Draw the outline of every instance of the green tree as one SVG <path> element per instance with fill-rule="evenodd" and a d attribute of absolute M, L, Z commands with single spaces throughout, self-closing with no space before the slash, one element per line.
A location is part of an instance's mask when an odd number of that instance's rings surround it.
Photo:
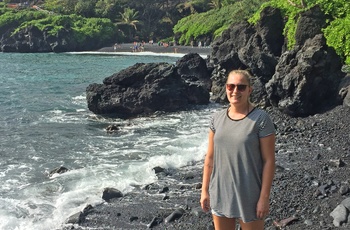
<path fill-rule="evenodd" d="M 116 15 L 121 11 L 120 5 L 118 2 L 118 0 L 98 0 L 95 7 L 95 15 L 99 17 L 101 17 L 108 18 L 112 20 L 115 19 Z"/>
<path fill-rule="evenodd" d="M 129 35 L 129 39 L 133 39 L 133 32 L 136 32 L 137 30 L 137 24 L 141 23 L 139 22 L 141 21 L 137 20 L 139 12 L 134 10 L 135 9 L 128 8 L 124 8 L 124 12 L 122 14 L 121 12 L 119 13 L 121 18 L 118 20 L 117 25 L 126 26 L 127 32 Z"/>
<path fill-rule="evenodd" d="M 78 0 L 78 1 L 75 6 L 75 13 L 82 16 L 87 17 L 93 17 L 95 13 L 96 0 Z"/>
<path fill-rule="evenodd" d="M 223 5 L 223 4 L 222 0 L 212 0 L 209 2 L 209 6 L 213 9 L 220 9 Z"/>
<path fill-rule="evenodd" d="M 63 14 L 74 14 L 75 12 L 75 7 L 78 1 L 79 0 L 45 0 L 44 5 L 44 7 L 48 10 L 52 11 L 56 13 Z"/>

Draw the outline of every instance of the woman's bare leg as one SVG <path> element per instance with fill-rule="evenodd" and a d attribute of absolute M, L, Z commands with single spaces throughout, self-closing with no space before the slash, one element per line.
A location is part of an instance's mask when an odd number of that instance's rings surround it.
<path fill-rule="evenodd" d="M 242 229 L 243 230 L 263 230 L 264 228 L 264 220 L 259 220 L 245 223 L 241 220 L 239 220 L 240 225 Z"/>
<path fill-rule="evenodd" d="M 236 228 L 236 222 L 235 218 L 219 217 L 215 215 L 211 215 L 213 216 L 214 226 L 215 230 L 235 230 Z"/>

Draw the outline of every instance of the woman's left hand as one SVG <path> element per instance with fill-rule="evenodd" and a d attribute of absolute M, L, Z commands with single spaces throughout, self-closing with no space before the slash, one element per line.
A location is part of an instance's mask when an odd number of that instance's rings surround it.
<path fill-rule="evenodd" d="M 266 217 L 269 213 L 269 208 L 270 204 L 269 203 L 269 199 L 267 198 L 268 199 L 262 198 L 260 198 L 257 204 L 257 218 L 262 219 Z"/>

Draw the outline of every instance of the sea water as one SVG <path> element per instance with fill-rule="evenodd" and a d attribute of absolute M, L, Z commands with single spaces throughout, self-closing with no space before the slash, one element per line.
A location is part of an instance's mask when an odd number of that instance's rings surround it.
<path fill-rule="evenodd" d="M 87 86 L 92 83 L 102 83 L 103 79 L 138 62 L 164 62 L 175 63 L 179 56 L 124 55 L 93 53 L 70 53 L 56 54 L 52 53 L 34 54 L 0 53 L 0 136 L 0 229 L 8 230 L 36 229 L 60 229 L 68 217 L 82 210 L 88 204 L 95 205 L 101 203 L 103 189 L 107 187 L 117 188 L 124 193 L 131 191 L 135 185 L 142 185 L 154 182 L 156 178 L 153 168 L 157 166 L 168 168 L 179 168 L 203 160 L 206 149 L 209 118 L 218 107 L 212 104 L 200 107 L 195 110 L 179 112 L 126 120 L 116 119 L 107 119 L 96 115 L 88 110 L 85 91 Z M 118 124 L 121 128 L 116 134 L 108 134 L 104 128 L 111 124 Z M 68 168 L 68 173 L 49 175 L 50 171 L 61 166 Z"/>

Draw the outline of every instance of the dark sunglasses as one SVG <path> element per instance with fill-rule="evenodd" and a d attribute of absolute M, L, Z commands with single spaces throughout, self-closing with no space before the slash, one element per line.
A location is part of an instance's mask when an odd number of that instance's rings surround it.
<path fill-rule="evenodd" d="M 226 88 L 230 91 L 233 91 L 237 86 L 237 91 L 244 92 L 246 90 L 247 86 L 248 85 L 240 85 L 230 84 L 226 84 Z"/>

